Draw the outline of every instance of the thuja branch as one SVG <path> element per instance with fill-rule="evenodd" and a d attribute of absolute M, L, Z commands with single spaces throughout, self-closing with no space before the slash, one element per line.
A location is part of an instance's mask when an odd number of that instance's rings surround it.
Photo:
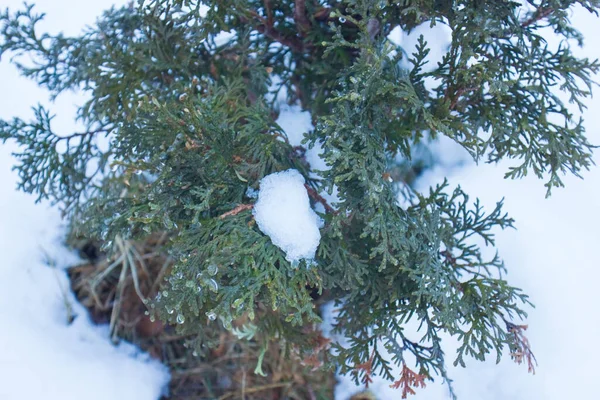
<path fill-rule="evenodd" d="M 571 126 L 567 108 L 554 97 L 552 89 L 561 86 L 578 106 L 589 94 L 599 63 L 576 57 L 566 45 L 554 52 L 538 44 L 542 20 L 563 37 L 580 37 L 568 19 L 567 7 L 577 4 L 595 12 L 597 1 L 548 1 L 524 16 L 519 2 L 440 2 L 424 1 L 402 2 L 274 0 L 206 0 L 209 18 L 201 18 L 187 0 L 147 0 L 154 6 L 110 10 L 80 38 L 34 36 L 36 15 L 0 13 L 0 51 L 46 58 L 43 69 L 23 69 L 24 74 L 56 93 L 83 82 L 92 89 L 90 102 L 80 110 L 88 131 L 60 137 L 51 132 L 49 112 L 39 109 L 33 123 L 0 121 L 0 140 L 12 140 L 21 146 L 18 155 L 21 189 L 75 206 L 69 217 L 85 234 L 107 242 L 167 230 L 180 234 L 166 245 L 176 261 L 163 288 L 170 295 L 155 300 L 157 317 L 198 338 L 200 352 L 215 342 L 205 318 L 218 328 L 295 344 L 309 367 L 322 365 L 301 326 L 317 322 L 315 288 L 329 299 L 340 299 L 339 328 L 351 341 L 332 356 L 336 365 L 367 384 L 376 372 L 394 383 L 406 395 L 435 373 L 447 379 L 439 331 L 462 335 L 456 364 L 464 365 L 463 355 L 483 360 L 493 348 L 499 355 L 507 344 L 514 359 L 536 365 L 524 333 L 525 325 L 503 324 L 497 314 L 524 318 L 528 297 L 494 274 L 505 267 L 498 256 L 488 260 L 469 238 L 477 236 L 493 246 L 493 229 L 512 226 L 499 207 L 487 214 L 478 203 L 471 207 L 466 193 L 441 186 L 406 208 L 400 208 L 390 173 L 398 160 L 416 156 L 424 130 L 452 138 L 476 157 L 486 154 L 490 161 L 513 158 L 523 163 L 508 173 L 516 179 L 530 172 L 550 178 L 549 186 L 561 186 L 559 174 L 577 173 L 591 165 L 591 148 L 581 123 Z M 274 122 L 281 96 L 273 96 L 273 85 L 285 89 L 291 102 L 299 98 L 315 127 L 309 137 L 323 144 L 320 156 L 328 167 L 318 183 L 310 180 L 304 187 L 313 205 L 323 205 L 330 229 L 321 229 L 311 267 L 291 270 L 284 251 L 252 219 L 248 188 L 259 188 L 262 177 L 301 166 L 304 177 L 315 172 Z M 431 46 L 420 39 L 408 71 L 390 59 L 385 35 L 393 26 L 408 31 L 417 24 L 433 19 L 446 21 L 452 31 L 450 50 L 437 65 L 426 65 Z M 368 348 L 374 328 L 394 325 L 385 346 L 395 349 L 392 361 Z M 425 342 L 411 342 L 403 336 L 403 323 L 412 317 L 428 327 Z M 326 200 L 323 188 L 336 186 L 340 196 L 340 213 Z M 214 40 L 220 31 L 252 32 L 216 45 Z M 105 180 L 90 178 L 90 167 L 107 168 L 113 165 Z M 108 151 L 99 145 L 93 136 L 113 134 Z M 406 351 L 416 356 L 416 369 L 409 370 L 402 355 Z M 393 377 L 392 364 L 402 369 L 402 376 Z M 428 78 L 432 78 L 440 85 L 428 90 Z"/>
<path fill-rule="evenodd" d="M 306 9 L 305 0 L 295 0 L 294 18 L 297 26 L 300 33 L 304 35 L 310 30 L 311 24 L 309 20 L 306 15 Z"/>
<path fill-rule="evenodd" d="M 304 185 L 307 191 L 309 196 L 319 203 L 321 203 L 325 209 L 327 213 L 335 214 L 336 212 L 334 208 L 329 205 L 326 199 L 322 196 L 314 189 L 307 184 Z"/>
<path fill-rule="evenodd" d="M 240 204 L 233 209 L 219 216 L 220 220 L 230 216 L 234 216 L 238 214 L 243 211 L 252 209 L 253 208 L 253 204 Z"/>
<path fill-rule="evenodd" d="M 336 213 L 335 209 L 328 204 L 327 200 L 323 197 L 314 189 L 307 184 L 304 184 L 305 187 L 309 196 L 315 201 L 322 204 L 325 209 L 327 213 Z M 249 210 L 253 208 L 253 204 L 240 204 L 233 209 L 220 215 L 219 218 L 224 219 L 230 216 L 234 216 L 246 210 Z"/>
<path fill-rule="evenodd" d="M 111 132 L 113 128 L 114 127 L 104 127 L 93 130 L 92 130 L 81 132 L 76 132 L 69 135 L 63 136 L 61 136 L 54 134 L 57 140 L 57 141 L 61 141 L 65 140 L 69 141 L 72 139 L 77 138 L 81 138 L 94 136 L 101 133 L 107 134 Z"/>
<path fill-rule="evenodd" d="M 521 27 L 524 28 L 528 27 L 547 17 L 555 11 L 552 8 L 548 7 L 544 7 L 537 9 L 532 16 L 528 19 L 521 23 Z"/>
<path fill-rule="evenodd" d="M 299 38 L 295 37 L 286 36 L 283 34 L 273 26 L 272 21 L 258 14 L 257 12 L 251 10 L 247 13 L 252 17 L 249 19 L 245 17 L 240 17 L 241 21 L 252 25 L 258 32 L 283 45 L 288 47 L 293 51 L 298 53 L 303 52 L 305 47 L 303 43 Z"/>

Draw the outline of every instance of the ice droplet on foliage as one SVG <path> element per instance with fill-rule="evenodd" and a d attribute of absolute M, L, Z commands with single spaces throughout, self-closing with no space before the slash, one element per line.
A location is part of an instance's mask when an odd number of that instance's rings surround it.
<path fill-rule="evenodd" d="M 185 318 L 182 314 L 178 314 L 177 317 L 177 323 L 179 324 L 183 324 L 185 322 Z"/>
<path fill-rule="evenodd" d="M 241 298 L 239 298 L 235 300 L 232 305 L 234 308 L 238 308 L 242 306 L 243 304 L 243 299 Z"/>
<path fill-rule="evenodd" d="M 211 278 L 206 281 L 208 286 L 210 287 L 208 288 L 214 292 L 218 292 L 219 286 L 218 288 L 218 283 L 213 279 Z"/>
<path fill-rule="evenodd" d="M 218 267 L 216 264 L 212 263 L 207 267 L 207 271 L 210 276 L 212 276 L 216 275 L 218 271 Z"/>
<path fill-rule="evenodd" d="M 208 312 L 206 312 L 206 316 L 207 316 L 209 320 L 214 321 L 217 317 L 216 313 L 215 313 L 212 311 Z"/>

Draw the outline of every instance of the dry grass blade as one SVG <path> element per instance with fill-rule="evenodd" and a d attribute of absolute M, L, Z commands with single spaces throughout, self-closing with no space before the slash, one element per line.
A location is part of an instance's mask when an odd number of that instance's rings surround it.
<path fill-rule="evenodd" d="M 94 263 L 78 265 L 69 270 L 72 288 L 80 302 L 88 308 L 94 321 L 109 324 L 113 340 L 124 339 L 137 345 L 171 368 L 170 400 L 212 399 L 277 400 L 319 400 L 332 399 L 335 381 L 333 372 L 314 372 L 299 356 L 291 356 L 276 343 L 270 343 L 262 361 L 265 377 L 252 373 L 260 354 L 262 337 L 256 337 L 240 339 L 233 333 L 224 330 L 219 323 L 207 326 L 220 341 L 220 346 L 201 357 L 195 357 L 186 345 L 190 337 L 177 334 L 173 328 L 158 321 L 151 321 L 146 312 L 145 298 L 153 298 L 160 291 L 173 264 L 173 260 L 167 255 L 163 246 L 168 238 L 165 233 L 148 236 L 147 240 L 135 242 L 116 238 L 111 260 L 101 259 Z M 315 345 L 318 350 L 321 340 L 317 340 Z"/>

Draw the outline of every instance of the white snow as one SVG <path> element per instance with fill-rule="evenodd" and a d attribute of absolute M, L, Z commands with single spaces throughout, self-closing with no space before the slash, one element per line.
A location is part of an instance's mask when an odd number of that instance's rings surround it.
<path fill-rule="evenodd" d="M 303 177 L 297 170 L 289 169 L 289 170 L 271 174 L 261 179 L 258 200 L 254 206 L 253 213 L 258 226 L 263 233 L 268 236 L 274 244 L 286 253 L 286 259 L 292 263 L 298 262 L 302 259 L 313 260 L 321 238 L 319 228 L 321 221 L 317 214 L 311 209 L 308 195 L 304 185 L 305 181 Z"/>
<path fill-rule="evenodd" d="M 316 171 L 328 171 L 330 168 L 322 157 L 323 149 L 321 140 L 317 140 L 312 148 L 301 142 L 308 137 L 314 129 L 310 112 L 302 110 L 299 105 L 292 105 L 282 104 L 279 116 L 276 122 L 283 130 L 292 146 L 302 146 L 306 149 L 305 158 L 311 169 L 310 177 L 317 180 L 319 177 Z M 336 209 L 336 203 L 339 202 L 337 186 L 334 185 L 331 195 L 324 190 L 319 193 L 327 202 L 332 208 Z M 316 204 L 317 211 L 324 213 L 325 209 L 321 203 Z"/>
<path fill-rule="evenodd" d="M 293 146 L 301 146 L 303 140 L 308 133 L 314 129 L 311 118 L 310 112 L 306 111 L 303 111 L 299 105 L 292 105 L 282 104 L 279 115 L 276 122 L 285 132 L 289 142 Z"/>
<path fill-rule="evenodd" d="M 321 157 L 322 149 L 322 144 L 318 140 L 313 147 L 309 149 L 308 145 L 301 142 L 315 129 L 312 123 L 311 114 L 307 111 L 303 111 L 299 105 L 282 105 L 279 116 L 276 122 L 285 132 L 291 146 L 302 146 L 306 148 L 305 158 L 312 170 L 324 171 L 329 168 Z"/>
<path fill-rule="evenodd" d="M 389 40 L 396 45 L 401 47 L 405 54 L 399 63 L 402 68 L 412 68 L 412 64 L 408 60 L 413 58 L 413 53 L 416 53 L 419 39 L 422 35 L 426 42 L 430 52 L 425 59 L 426 63 L 422 68 L 423 72 L 430 72 L 436 69 L 449 49 L 451 42 L 451 29 L 446 23 L 439 21 L 432 27 L 430 22 L 425 22 L 417 26 L 409 33 L 404 31 L 399 27 L 394 28 L 388 36 Z M 425 77 L 424 83 L 427 90 L 432 91 L 438 85 L 437 80 L 432 77 Z M 393 51 L 391 55 L 395 55 L 396 51 Z"/>
<path fill-rule="evenodd" d="M 503 175 L 511 163 L 506 161 L 500 165 L 466 162 L 462 153 L 452 145 L 449 158 L 444 145 L 434 149 L 442 158 L 442 165 L 426 173 L 420 181 L 420 190 L 425 190 L 447 176 L 452 185 L 460 185 L 472 198 L 479 197 L 487 210 L 491 210 L 499 199 L 505 197 L 505 209 L 516 221 L 517 230 L 497 231 L 497 247 L 507 266 L 509 283 L 524 289 L 537 307 L 529 311 L 527 335 L 539 364 L 534 375 L 528 374 L 526 366 L 513 364 L 507 354 L 498 366 L 492 356 L 486 363 L 470 360 L 465 368 L 451 366 L 457 341 L 446 336 L 443 341 L 451 375 L 459 400 L 524 400 L 535 399 L 554 400 L 571 399 L 584 400 L 597 398 L 597 361 L 600 357 L 600 347 L 595 345 L 600 335 L 600 314 L 596 306 L 600 303 L 598 285 L 600 278 L 600 256 L 598 252 L 600 217 L 598 210 L 600 195 L 600 169 L 596 167 L 582 174 L 583 180 L 570 176 L 565 179 L 565 188 L 555 189 L 550 199 L 545 199 L 545 189 L 542 181 L 530 176 L 522 180 L 504 180 Z M 592 41 L 600 32 L 597 18 L 577 7 L 572 20 L 575 26 L 583 32 L 588 44 L 584 49 L 573 48 L 574 53 L 594 59 L 600 57 L 600 47 Z M 600 98 L 596 89 L 596 98 L 587 101 L 589 109 L 583 113 L 589 140 L 594 144 L 600 143 Z M 426 389 L 418 389 L 414 400 L 438 400 L 449 399 L 447 390 L 438 377 L 435 383 L 428 383 Z M 371 388 L 377 399 L 399 399 L 399 391 L 389 388 L 389 383 L 377 378 Z M 341 377 L 334 396 L 338 400 L 346 400 L 354 393 L 363 389 L 355 386 L 348 377 Z M 596 164 L 600 164 L 600 154 L 597 150 L 594 157 Z M 333 312 L 329 311 L 327 319 L 333 318 Z"/>
<path fill-rule="evenodd" d="M 44 399 L 49 400 L 93 399 L 140 400 L 156 400 L 162 395 L 170 378 L 167 368 L 132 345 L 124 342 L 115 347 L 110 340 L 107 327 L 96 326 L 91 322 L 84 307 L 78 304 L 70 290 L 64 267 L 75 263 L 77 259 L 59 244 L 59 238 L 64 235 L 58 211 L 44 203 L 34 205 L 34 197 L 16 191 L 17 174 L 10 171 L 14 161 L 10 154 L 11 147 L 0 144 L 0 222 L 0 371 L 0 400 Z M 71 0 L 37 0 L 37 12 L 47 11 L 46 20 L 40 24 L 40 30 L 64 31 L 68 34 L 77 34 L 85 24 L 91 24 L 101 11 L 110 7 L 114 1 L 102 1 L 90 3 Z M 26 118 L 31 116 L 30 106 L 38 101 L 49 106 L 48 94 L 37 87 L 34 83 L 19 76 L 6 57 L 0 64 L 2 87 L 0 94 L 0 117 L 6 119 L 16 115 Z M 57 114 L 54 126 L 60 132 L 74 131 L 75 104 L 84 100 L 80 94 L 68 93 L 59 97 L 51 107 Z M 22 8 L 21 0 L 9 0 L 0 7 Z M 53 269 L 43 261 L 47 255 L 57 264 Z M 68 323 L 69 314 L 76 317 L 72 323 Z"/>
<path fill-rule="evenodd" d="M 0 150 L 0 186 L 5 188 L 0 198 L 0 287 L 0 398 L 4 400 L 37 399 L 59 400 L 66 399 L 134 399 L 145 400 L 158 399 L 169 380 L 168 369 L 130 344 L 111 345 L 107 328 L 94 326 L 83 307 L 78 303 L 70 291 L 66 272 L 61 268 L 52 268 L 43 262 L 46 252 L 61 266 L 72 264 L 76 258 L 55 242 L 61 233 L 58 211 L 41 204 L 34 204 L 32 196 L 15 192 L 16 176 L 9 171 L 13 161 L 4 145 Z M 70 325 L 67 321 L 70 311 L 77 317 Z"/>

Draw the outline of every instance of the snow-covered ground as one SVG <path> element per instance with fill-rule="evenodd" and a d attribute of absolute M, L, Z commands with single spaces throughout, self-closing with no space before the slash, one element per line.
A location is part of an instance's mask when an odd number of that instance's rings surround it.
<path fill-rule="evenodd" d="M 10 147 L 0 145 L 0 293 L 0 400 L 73 400 L 78 399 L 155 400 L 159 398 L 170 378 L 167 368 L 126 342 L 115 346 L 110 342 L 108 328 L 92 325 L 83 307 L 77 303 L 69 289 L 69 283 L 62 267 L 73 263 L 75 257 L 60 246 L 61 222 L 57 211 L 46 204 L 34 204 L 34 197 L 15 191 L 17 176 L 10 170 L 14 161 L 10 156 Z M 0 118 L 9 118 L 16 115 L 24 117 L 31 115 L 30 106 L 39 101 L 44 103 L 48 96 L 33 83 L 19 76 L 16 70 L 5 59 L 0 64 Z M 62 30 L 68 33 L 76 33 L 114 2 L 110 1 L 85 2 L 72 0 L 38 0 L 39 10 L 49 13 L 43 28 L 55 32 Z M 52 108 L 57 113 L 56 128 L 68 132 L 74 129 L 72 121 L 76 104 L 81 102 L 81 96 L 70 94 L 60 98 Z M 23 7 L 20 0 L 3 1 L 0 7 Z M 57 268 L 50 268 L 44 261 L 48 257 L 52 259 Z M 70 316 L 76 316 L 72 324 L 67 323 Z"/>

